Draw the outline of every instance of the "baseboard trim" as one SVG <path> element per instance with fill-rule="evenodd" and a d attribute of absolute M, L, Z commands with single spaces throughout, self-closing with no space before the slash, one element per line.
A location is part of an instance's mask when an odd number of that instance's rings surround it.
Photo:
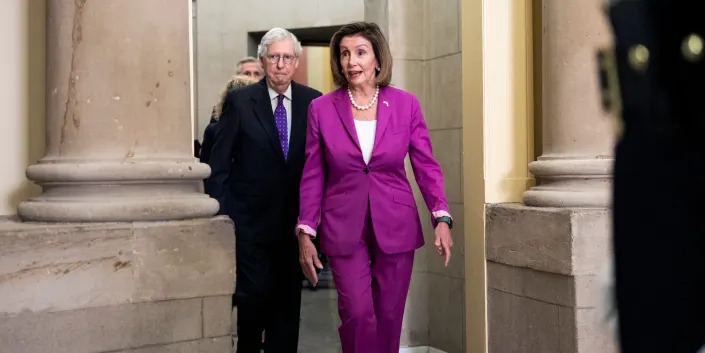
<path fill-rule="evenodd" d="M 418 346 L 414 347 L 406 347 L 400 348 L 400 353 L 428 353 L 429 351 L 429 347 L 427 346 Z"/>
<path fill-rule="evenodd" d="M 443 351 L 433 347 L 425 346 L 416 346 L 414 347 L 407 347 L 401 348 L 399 352 L 402 353 L 447 353 Z"/>

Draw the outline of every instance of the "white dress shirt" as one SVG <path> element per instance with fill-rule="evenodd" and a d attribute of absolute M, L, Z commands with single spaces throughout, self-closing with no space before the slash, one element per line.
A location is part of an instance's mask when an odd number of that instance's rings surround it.
<path fill-rule="evenodd" d="M 376 126 L 377 122 L 376 120 L 368 121 L 354 120 L 355 126 L 363 157 L 365 164 L 369 164 L 374 143 L 376 132 Z"/>
<path fill-rule="evenodd" d="M 287 121 L 287 144 L 291 139 L 291 127 L 292 115 L 291 111 L 292 107 L 291 100 L 291 84 L 283 94 L 284 95 L 283 104 L 286 111 Z M 268 90 L 272 107 L 273 114 L 275 112 L 278 102 L 278 98 L 279 94 L 275 90 L 268 86 Z"/>

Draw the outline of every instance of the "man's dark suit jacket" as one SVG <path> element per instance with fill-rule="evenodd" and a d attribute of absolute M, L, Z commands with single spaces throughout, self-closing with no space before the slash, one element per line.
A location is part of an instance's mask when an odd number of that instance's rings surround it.
<path fill-rule="evenodd" d="M 258 83 L 231 91 L 228 95 L 220 118 L 217 124 L 215 138 L 209 161 L 212 172 L 211 177 L 206 181 L 208 193 L 220 202 L 220 214 L 228 214 L 235 224 L 238 241 L 262 243 L 273 243 L 285 237 L 293 238 L 299 210 L 299 187 L 305 158 L 304 153 L 308 107 L 312 100 L 322 94 L 317 90 L 291 82 L 291 128 L 288 157 L 285 161 L 280 143 L 266 81 L 264 78 Z"/>

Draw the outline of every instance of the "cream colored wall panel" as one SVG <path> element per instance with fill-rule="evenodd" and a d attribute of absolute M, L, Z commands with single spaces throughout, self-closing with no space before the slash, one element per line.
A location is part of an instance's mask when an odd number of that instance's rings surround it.
<path fill-rule="evenodd" d="M 462 182 L 462 158 L 461 154 L 462 148 L 462 130 L 458 129 L 446 130 L 431 131 L 430 135 L 433 148 L 434 156 L 438 161 L 443 171 L 446 195 L 448 202 L 459 203 L 463 203 Z"/>
<path fill-rule="evenodd" d="M 3 151 L 0 161 L 3 171 L 0 176 L 0 215 L 14 215 L 19 202 L 40 192 L 40 188 L 27 180 L 25 176 L 25 169 L 44 154 L 44 112 L 45 80 L 44 74 L 45 32 L 45 4 L 41 1 L 13 0 L 4 3 L 4 10 L 0 15 L 0 39 L 4 47 L 4 55 L 0 56 L 0 77 L 4 77 L 0 84 L 0 106 L 4 107 L 0 120 L 2 127 L 0 131 L 0 150 Z"/>
<path fill-rule="evenodd" d="M 428 65 L 425 61 L 419 60 L 396 59 L 395 57 L 392 76 L 392 85 L 409 92 L 415 95 L 418 99 L 421 105 L 422 111 L 425 115 L 429 110 L 430 103 L 428 97 L 429 85 L 429 76 Z"/>
<path fill-rule="evenodd" d="M 462 77 L 461 54 L 457 53 L 428 61 L 429 73 L 428 75 L 429 79 L 428 92 L 430 104 L 427 108 L 428 115 L 427 120 L 430 129 L 437 129 L 462 128 Z"/>
<path fill-rule="evenodd" d="M 427 31 L 425 19 L 427 15 L 426 6 L 426 0 L 389 0 L 389 32 L 388 37 L 392 54 L 395 59 L 413 59 L 417 60 L 426 59 L 426 47 Z"/>
<path fill-rule="evenodd" d="M 436 58 L 460 52 L 460 24 L 458 15 L 459 4 L 459 0 L 428 0 L 427 5 L 428 9 L 426 19 L 428 21 L 427 28 L 428 44 L 426 54 L 427 58 Z"/>

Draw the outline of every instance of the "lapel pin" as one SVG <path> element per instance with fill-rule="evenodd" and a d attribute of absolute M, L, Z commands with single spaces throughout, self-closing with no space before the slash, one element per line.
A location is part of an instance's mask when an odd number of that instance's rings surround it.
<path fill-rule="evenodd" d="M 389 107 L 389 105 L 388 101 L 384 100 L 386 101 L 383 101 L 384 104 L 388 107 Z"/>

